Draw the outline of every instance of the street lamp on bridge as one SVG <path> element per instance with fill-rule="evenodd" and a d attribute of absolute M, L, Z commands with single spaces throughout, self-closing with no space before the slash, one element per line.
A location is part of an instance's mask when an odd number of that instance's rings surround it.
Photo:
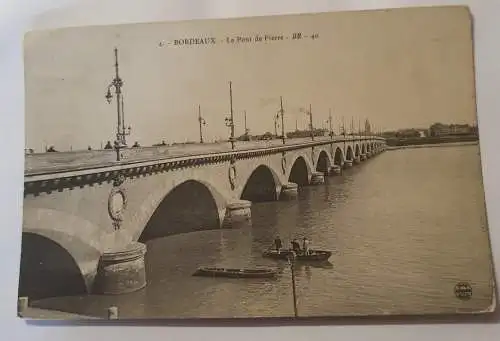
<path fill-rule="evenodd" d="M 284 120 L 284 112 L 283 105 L 282 96 L 280 96 L 280 110 L 279 112 L 281 116 L 281 131 L 282 143 L 285 144 L 285 137 Z"/>
<path fill-rule="evenodd" d="M 225 125 L 230 128 L 230 136 L 229 140 L 231 144 L 231 149 L 234 149 L 235 145 L 234 130 L 235 125 L 234 124 L 233 106 L 232 101 L 232 83 L 230 80 L 229 84 L 230 100 L 230 116 L 225 118 Z"/>
<path fill-rule="evenodd" d="M 247 113 L 245 109 L 243 113 L 244 115 L 244 133 L 246 137 L 249 137 L 249 130 L 247 126 Z"/>
<path fill-rule="evenodd" d="M 206 121 L 205 120 L 201 115 L 201 107 L 199 104 L 198 109 L 198 117 L 199 127 L 200 143 L 203 144 L 204 142 L 203 137 L 202 126 L 206 125 Z"/>
<path fill-rule="evenodd" d="M 362 134 L 361 131 L 361 125 L 359 117 L 358 119 L 358 134 L 361 141 Z"/>
<path fill-rule="evenodd" d="M 333 138 L 334 132 L 333 134 L 332 118 L 331 109 L 329 109 L 329 116 L 327 121 L 329 124 L 329 134 L 331 138 L 332 140 Z"/>
<path fill-rule="evenodd" d="M 343 144 L 344 155 L 345 159 L 347 157 L 346 152 L 346 135 L 345 122 L 345 118 L 346 117 L 342 116 L 342 126 Z"/>
<path fill-rule="evenodd" d="M 115 46 L 114 52 L 115 56 L 115 76 L 111 83 L 108 85 L 107 92 L 105 97 L 108 103 L 111 103 L 113 96 L 111 92 L 111 88 L 114 88 L 116 98 L 117 108 L 117 126 L 116 139 L 114 143 L 117 156 L 117 161 L 120 161 L 120 149 L 126 147 L 126 136 L 130 135 L 131 129 L 130 125 L 126 128 L 125 124 L 124 111 L 124 107 L 122 90 L 123 82 L 119 75 L 118 54 L 118 50 Z"/>
<path fill-rule="evenodd" d="M 278 121 L 280 116 L 279 114 L 279 110 L 278 113 L 274 114 L 273 118 L 274 124 L 274 136 L 278 137 L 278 129 L 277 131 L 278 125 Z"/>

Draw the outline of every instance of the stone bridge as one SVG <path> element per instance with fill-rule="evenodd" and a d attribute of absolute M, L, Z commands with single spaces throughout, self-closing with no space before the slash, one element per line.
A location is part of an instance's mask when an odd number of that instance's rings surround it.
<path fill-rule="evenodd" d="M 235 228 L 251 222 L 251 202 L 294 199 L 299 186 L 323 184 L 325 175 L 340 175 L 343 169 L 374 156 L 385 149 L 385 140 L 377 137 L 355 137 L 322 138 L 282 144 L 193 155 L 183 155 L 147 160 L 127 160 L 119 162 L 37 170 L 32 168 L 25 172 L 24 188 L 23 239 L 20 284 L 20 296 L 43 297 L 94 292 L 108 294 L 129 292 L 142 288 L 146 283 L 144 267 L 145 241 L 173 234 L 208 229 Z M 44 277 L 49 284 L 41 285 Z"/>

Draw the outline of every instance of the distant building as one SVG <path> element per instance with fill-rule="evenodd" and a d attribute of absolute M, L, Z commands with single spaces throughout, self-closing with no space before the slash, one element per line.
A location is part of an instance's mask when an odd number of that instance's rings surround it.
<path fill-rule="evenodd" d="M 457 124 L 455 125 L 450 125 L 450 134 L 455 135 L 463 135 L 472 134 L 472 127 L 467 124 L 461 124 L 463 125 Z"/>
<path fill-rule="evenodd" d="M 309 130 L 295 130 L 297 131 L 285 133 L 288 138 L 301 138 L 310 137 L 311 135 L 311 131 Z M 328 131 L 325 129 L 314 129 L 314 133 L 313 131 L 314 136 L 324 136 L 328 135 Z"/>
<path fill-rule="evenodd" d="M 441 136 L 464 135 L 469 135 L 474 134 L 474 128 L 467 124 L 452 124 L 448 125 L 440 123 L 436 123 L 431 125 L 429 129 L 430 136 Z"/>
<path fill-rule="evenodd" d="M 400 129 L 402 130 L 398 130 L 395 134 L 395 137 L 400 138 L 412 138 L 419 137 L 421 136 L 419 131 L 416 129 Z"/>

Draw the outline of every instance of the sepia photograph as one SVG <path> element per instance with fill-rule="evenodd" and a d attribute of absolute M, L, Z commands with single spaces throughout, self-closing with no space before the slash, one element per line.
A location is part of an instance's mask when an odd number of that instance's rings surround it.
<path fill-rule="evenodd" d="M 466 6 L 449 6 L 218 19 L 59 28 L 27 32 L 24 39 L 25 127 L 23 218 L 17 316 L 29 319 L 152 319 L 281 318 L 485 314 L 496 310 L 495 281 L 483 184 L 476 101 L 472 15 Z"/>

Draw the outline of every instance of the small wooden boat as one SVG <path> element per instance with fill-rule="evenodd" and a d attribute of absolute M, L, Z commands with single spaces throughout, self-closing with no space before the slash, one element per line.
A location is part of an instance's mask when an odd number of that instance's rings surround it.
<path fill-rule="evenodd" d="M 301 261 L 318 262 L 327 261 L 331 256 L 333 252 L 321 250 L 310 250 L 308 255 L 300 252 L 296 253 L 296 261 Z M 277 250 L 268 250 L 263 253 L 264 257 L 277 259 L 286 260 L 291 256 L 292 250 L 290 249 L 283 249 L 278 252 Z"/>
<path fill-rule="evenodd" d="M 215 277 L 238 278 L 271 278 L 276 276 L 278 272 L 276 270 L 263 268 L 257 269 L 234 269 L 228 268 L 206 267 L 199 267 L 193 275 L 196 276 Z"/>

